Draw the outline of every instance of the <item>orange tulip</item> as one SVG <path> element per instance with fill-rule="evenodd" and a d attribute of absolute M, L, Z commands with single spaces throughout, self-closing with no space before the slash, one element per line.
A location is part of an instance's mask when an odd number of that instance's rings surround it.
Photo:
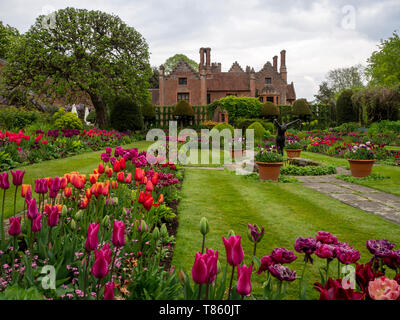
<path fill-rule="evenodd" d="M 21 189 L 21 197 L 25 198 L 26 195 L 28 191 L 31 191 L 31 185 L 27 184 L 22 184 Z"/>
<path fill-rule="evenodd" d="M 113 180 L 111 185 L 112 189 L 117 189 L 118 188 L 118 184 L 117 181 Z"/>
<path fill-rule="evenodd" d="M 85 175 L 80 175 L 80 177 L 83 182 L 83 184 L 86 184 L 87 178 L 87 176 Z"/>
<path fill-rule="evenodd" d="M 158 199 L 158 203 L 161 204 L 164 202 L 164 198 L 163 194 L 160 194 L 160 195 Z"/>
<path fill-rule="evenodd" d="M 72 189 L 71 187 L 68 187 L 64 188 L 64 195 L 67 199 L 68 198 L 72 195 Z"/>
<path fill-rule="evenodd" d="M 80 203 L 79 207 L 82 209 L 86 209 L 90 201 L 89 199 L 85 197 L 84 199 L 80 201 Z"/>
<path fill-rule="evenodd" d="M 89 199 L 90 199 L 92 195 L 92 191 L 91 188 L 87 188 L 89 189 L 86 189 L 85 196 Z M 93 189 L 93 186 L 92 187 Z"/>
<path fill-rule="evenodd" d="M 93 174 L 100 175 L 100 174 L 97 168 L 93 169 Z"/>
<path fill-rule="evenodd" d="M 71 175 L 66 173 L 65 175 L 64 173 L 64 178 L 68 179 L 67 180 L 67 183 L 70 183 L 71 181 Z"/>
<path fill-rule="evenodd" d="M 110 177 L 108 178 L 112 177 L 113 171 L 113 169 L 106 167 L 109 169 L 107 170 L 106 171 L 107 177 Z"/>

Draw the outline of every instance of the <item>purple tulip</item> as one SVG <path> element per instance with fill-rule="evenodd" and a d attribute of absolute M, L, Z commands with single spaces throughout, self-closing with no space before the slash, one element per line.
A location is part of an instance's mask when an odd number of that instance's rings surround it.
<path fill-rule="evenodd" d="M 280 264 L 272 264 L 274 265 L 270 265 L 270 267 L 268 269 L 272 276 L 273 276 L 279 280 L 282 281 L 288 281 L 290 282 L 295 280 L 296 278 L 296 272 L 287 267 Z"/>
<path fill-rule="evenodd" d="M 36 217 L 36 218 L 32 220 L 32 232 L 35 232 L 33 233 L 40 231 L 42 228 L 41 222 L 42 216 L 42 214 L 41 214 Z"/>
<path fill-rule="evenodd" d="M 230 236 L 228 240 L 225 239 L 225 237 L 222 237 L 225 246 L 227 259 L 228 264 L 229 264 L 233 266 L 237 266 L 242 262 L 244 257 L 244 253 L 241 244 L 241 238 L 240 234 L 235 236 Z"/>
<path fill-rule="evenodd" d="M 20 223 L 21 221 L 21 217 L 10 217 L 9 220 L 10 223 L 8 231 L 9 235 L 14 236 L 18 236 L 21 232 L 21 227 Z"/>
<path fill-rule="evenodd" d="M 306 262 L 311 261 L 309 262 L 313 263 L 313 260 L 311 256 L 315 251 L 317 248 L 317 241 L 313 238 L 304 238 L 300 237 L 296 240 L 294 248 L 297 252 L 301 253 L 305 253 L 305 256 L 304 261 Z"/>
<path fill-rule="evenodd" d="M 36 200 L 34 197 L 33 199 L 29 201 L 27 215 L 28 218 L 33 222 L 33 221 L 39 214 L 39 212 L 37 206 Z"/>
<path fill-rule="evenodd" d="M 8 172 L 4 172 L 0 174 L 0 188 L 4 190 L 6 190 L 10 188 L 9 177 Z"/>
<path fill-rule="evenodd" d="M 315 252 L 315 253 L 319 258 L 326 259 L 332 259 L 336 257 L 335 251 L 336 247 L 336 246 L 328 244 L 321 244 L 317 249 Z"/>
<path fill-rule="evenodd" d="M 335 254 L 339 261 L 344 264 L 348 264 L 357 262 L 360 258 L 360 251 L 356 250 L 349 246 L 339 246 L 335 248 Z"/>
<path fill-rule="evenodd" d="M 206 255 L 203 255 L 199 252 L 196 253 L 195 261 L 192 268 L 192 277 L 194 282 L 201 285 L 202 284 L 206 284 L 208 281 L 208 270 L 206 262 Z"/>
<path fill-rule="evenodd" d="M 297 259 L 297 256 L 294 255 L 293 251 L 285 249 L 286 248 L 275 248 L 272 252 L 270 256 L 273 261 L 277 264 L 291 263 Z"/>
<path fill-rule="evenodd" d="M 395 245 L 387 240 L 385 239 L 381 239 L 383 240 L 369 240 L 365 243 L 367 248 L 374 256 L 383 258 L 389 256 L 391 252 Z"/>
<path fill-rule="evenodd" d="M 23 181 L 23 177 L 25 173 L 25 171 L 22 171 L 17 169 L 15 172 L 12 170 L 11 169 L 12 179 L 14 186 L 18 186 L 22 185 Z"/>
<path fill-rule="evenodd" d="M 108 273 L 109 272 L 108 267 L 108 263 L 105 255 L 105 251 L 95 249 L 95 261 L 91 269 L 92 275 L 99 279 L 103 279 Z"/>
<path fill-rule="evenodd" d="M 39 194 L 46 194 L 48 191 L 48 180 L 44 178 L 40 179 L 36 179 L 35 182 L 35 192 Z"/>
<path fill-rule="evenodd" d="M 254 243 L 259 243 L 262 239 L 265 233 L 264 226 L 261 226 L 261 230 L 255 223 L 254 225 L 250 224 L 248 224 L 248 236 L 251 242 L 252 241 Z"/>
<path fill-rule="evenodd" d="M 50 211 L 48 215 L 47 222 L 48 226 L 53 227 L 57 226 L 60 214 L 57 206 L 54 206 L 50 208 Z"/>
<path fill-rule="evenodd" d="M 114 289 L 115 285 L 113 280 L 112 282 L 108 282 L 105 284 L 104 291 L 104 300 L 114 300 Z"/>

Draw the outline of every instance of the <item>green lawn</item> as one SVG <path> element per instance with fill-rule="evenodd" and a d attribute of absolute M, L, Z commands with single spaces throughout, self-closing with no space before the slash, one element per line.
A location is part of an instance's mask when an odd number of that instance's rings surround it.
<path fill-rule="evenodd" d="M 188 169 L 185 173 L 185 179 L 183 185 L 183 198 L 178 209 L 179 224 L 174 254 L 173 263 L 178 269 L 183 268 L 190 275 L 196 251 L 201 251 L 201 236 L 199 232 L 199 220 L 204 216 L 208 218 L 211 232 L 207 235 L 206 246 L 219 251 L 221 265 L 225 265 L 225 251 L 221 237 L 226 235 L 230 229 L 241 235 L 245 254 L 245 263 L 250 264 L 252 245 L 246 235 L 248 222 L 265 226 L 266 233 L 256 252 L 259 257 L 270 253 L 274 247 L 285 247 L 294 251 L 294 243 L 298 236 L 311 237 L 321 230 L 329 231 L 337 236 L 340 241 L 346 241 L 361 251 L 361 261 L 366 262 L 371 258 L 365 247 L 366 240 L 386 238 L 396 243 L 400 243 L 400 227 L 379 217 L 349 206 L 296 183 L 287 184 L 270 182 L 263 182 L 224 171 L 219 171 Z M 317 260 L 308 273 L 309 297 L 318 298 L 317 290 L 312 289 L 312 284 L 320 279 L 317 269 L 321 264 L 321 258 Z M 266 276 L 253 274 L 253 290 L 258 297 L 261 293 L 261 286 Z M 290 283 L 288 290 L 288 298 L 297 299 L 298 283 Z M 298 259 L 290 266 L 301 274 L 303 255 L 298 254 Z M 330 270 L 336 274 L 336 263 L 334 262 Z"/>
<path fill-rule="evenodd" d="M 32 191 L 34 187 L 34 180 L 39 178 L 48 177 L 63 176 L 66 172 L 77 171 L 81 173 L 91 173 L 98 165 L 101 160 L 100 155 L 103 151 L 99 151 L 97 152 L 89 152 L 66 158 L 47 161 L 19 168 L 18 169 L 26 171 L 23 182 L 26 184 L 32 184 Z M 5 205 L 5 218 L 13 215 L 14 187 L 11 183 L 11 188 L 7 191 L 7 195 Z M 153 142 L 139 141 L 122 147 L 127 148 L 137 148 L 142 151 L 147 149 L 147 147 Z M 23 199 L 19 194 L 17 197 L 17 212 L 23 210 Z M 20 187 L 18 192 L 20 194 Z M 10 180 L 11 182 L 11 175 Z"/>
<path fill-rule="evenodd" d="M 380 174 L 391 178 L 389 179 L 373 181 L 364 181 L 358 183 L 381 191 L 390 193 L 395 195 L 400 196 L 400 167 L 376 164 L 372 169 L 372 173 Z M 349 167 L 346 159 L 337 158 L 310 152 L 302 152 L 301 157 L 310 159 L 332 165 L 345 167 Z"/>

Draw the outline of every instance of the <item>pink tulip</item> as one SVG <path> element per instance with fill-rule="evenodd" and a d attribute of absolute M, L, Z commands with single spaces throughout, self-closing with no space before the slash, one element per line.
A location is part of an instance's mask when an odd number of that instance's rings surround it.
<path fill-rule="evenodd" d="M 42 214 L 39 215 L 35 218 L 32 220 L 32 232 L 35 232 L 33 233 L 40 231 L 42 228 L 41 222 L 42 216 Z"/>
<path fill-rule="evenodd" d="M 108 273 L 108 264 L 107 259 L 103 250 L 99 250 L 95 249 L 95 261 L 91 269 L 92 275 L 99 279 L 103 279 Z"/>
<path fill-rule="evenodd" d="M 204 284 L 208 282 L 208 271 L 206 261 L 206 255 L 202 255 L 199 251 L 198 253 L 197 251 L 194 264 L 192 268 L 192 277 L 194 282 L 198 284 Z"/>
<path fill-rule="evenodd" d="M 244 257 L 244 253 L 241 244 L 241 238 L 240 234 L 235 236 L 230 236 L 228 240 L 225 239 L 225 237 L 222 237 L 225 246 L 227 259 L 228 264 L 233 266 L 237 266 L 242 262 Z"/>
<path fill-rule="evenodd" d="M 99 250 L 102 251 L 105 258 L 108 264 L 111 264 L 111 259 L 112 261 L 111 255 L 111 251 L 110 247 L 108 243 L 107 243 L 103 246 L 104 247 Z"/>
<path fill-rule="evenodd" d="M 114 281 L 110 282 L 108 282 L 105 284 L 104 291 L 104 300 L 114 300 Z"/>
<path fill-rule="evenodd" d="M 21 231 L 21 227 L 20 223 L 21 221 L 21 217 L 10 217 L 9 220 L 10 223 L 8 233 L 12 236 L 17 236 L 19 235 Z"/>
<path fill-rule="evenodd" d="M 207 249 L 206 252 L 206 262 L 208 270 L 208 283 L 212 283 L 215 279 L 218 272 L 218 252 L 217 250 L 215 251 L 211 249 Z"/>
<path fill-rule="evenodd" d="M 397 300 L 400 296 L 400 286 L 395 280 L 391 280 L 383 276 L 381 277 L 369 282 L 368 289 L 369 294 L 372 299 L 377 300 Z"/>
<path fill-rule="evenodd" d="M 86 250 L 90 252 L 91 251 L 96 249 L 98 244 L 98 235 L 100 224 L 98 223 L 89 223 L 87 237 L 85 244 Z"/>
<path fill-rule="evenodd" d="M 60 214 L 57 206 L 54 206 L 50 208 L 50 212 L 48 214 L 47 222 L 48 226 L 53 227 L 57 226 Z"/>
<path fill-rule="evenodd" d="M 252 289 L 251 286 L 251 280 L 252 266 L 248 267 L 244 264 L 243 266 L 238 266 L 237 268 L 238 274 L 237 291 L 240 295 L 245 296 L 251 295 L 250 294 Z"/>
<path fill-rule="evenodd" d="M 0 188 L 4 190 L 5 190 L 9 189 L 10 185 L 9 180 L 9 176 L 7 172 L 4 172 L 0 174 Z"/>
<path fill-rule="evenodd" d="M 25 173 L 25 171 L 22 171 L 17 169 L 15 172 L 11 170 L 12 177 L 13 183 L 15 186 L 19 186 L 22 185 L 23 181 L 23 177 Z"/>
<path fill-rule="evenodd" d="M 28 209 L 27 216 L 29 219 L 33 221 L 39 214 L 37 207 L 36 199 L 33 198 L 29 203 L 28 205 Z"/>
<path fill-rule="evenodd" d="M 121 247 L 125 245 L 125 225 L 122 221 L 114 220 L 113 230 L 112 241 L 115 247 Z"/>

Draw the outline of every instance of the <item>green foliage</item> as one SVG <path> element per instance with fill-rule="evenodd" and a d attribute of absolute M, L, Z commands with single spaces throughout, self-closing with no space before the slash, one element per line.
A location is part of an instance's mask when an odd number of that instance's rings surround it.
<path fill-rule="evenodd" d="M 213 129 L 215 129 L 219 131 L 220 132 L 225 129 L 228 129 L 231 133 L 233 138 L 234 134 L 234 129 L 230 124 L 223 122 L 222 122 L 218 124 L 213 127 Z"/>
<path fill-rule="evenodd" d="M 4 95 L 11 99 L 16 98 L 30 100 L 30 91 L 49 97 L 64 97 L 68 103 L 78 100 L 82 97 L 82 92 L 89 95 L 97 112 L 97 122 L 100 127 L 106 127 L 108 119 L 103 97 L 128 94 L 139 104 L 144 104 L 150 96 L 148 89 L 148 82 L 151 72 L 149 61 L 148 45 L 143 37 L 134 28 L 127 25 L 117 16 L 99 11 L 92 11 L 68 7 L 55 12 L 55 22 L 51 29 L 42 22 L 44 15 L 39 16 L 29 30 L 21 39 L 11 47 L 7 58 L 8 64 L 3 68 L 6 91 Z"/>
<path fill-rule="evenodd" d="M 358 115 L 353 105 L 352 98 L 353 92 L 354 91 L 350 89 L 346 89 L 341 92 L 337 100 L 337 120 L 338 124 L 341 124 L 347 122 L 354 122 L 358 121 Z"/>
<path fill-rule="evenodd" d="M 376 159 L 376 156 L 373 151 L 367 148 L 363 148 L 361 147 L 357 148 L 357 149 L 353 147 L 351 151 L 350 149 L 344 156 L 348 159 L 359 160 L 369 160 Z"/>
<path fill-rule="evenodd" d="M 222 109 L 228 111 L 230 121 L 233 122 L 238 118 L 255 118 L 259 117 L 262 108 L 262 104 L 257 98 L 249 97 L 244 97 L 228 96 L 215 101 L 209 105 L 210 110 L 214 111 L 218 106 Z"/>
<path fill-rule="evenodd" d="M 56 119 L 55 123 L 55 127 L 59 129 L 83 129 L 82 121 L 78 118 L 77 114 L 71 112 L 67 112 Z"/>
<path fill-rule="evenodd" d="M 33 286 L 27 289 L 21 288 L 18 284 L 8 287 L 4 291 L 0 293 L 0 300 L 44 300 L 43 298 L 43 294 L 41 294 L 35 286 Z"/>
<path fill-rule="evenodd" d="M 167 222 L 174 218 L 176 216 L 172 209 L 173 208 L 167 207 L 164 203 L 157 208 L 155 208 L 155 214 L 158 218 L 158 221 L 165 221 Z"/>
<path fill-rule="evenodd" d="M 159 69 L 156 67 L 152 67 L 152 71 L 151 76 L 149 80 L 149 88 L 154 89 L 158 89 L 159 87 Z"/>
<path fill-rule="evenodd" d="M 302 117 L 305 116 L 311 116 L 312 114 L 310 107 L 306 99 L 297 99 L 294 103 L 292 111 L 292 114 L 298 116 Z"/>
<path fill-rule="evenodd" d="M 261 162 L 283 162 L 283 157 L 280 153 L 272 151 L 265 150 L 261 150 L 260 152 L 255 155 L 255 160 Z"/>
<path fill-rule="evenodd" d="M 256 143 L 261 143 L 264 137 L 264 133 L 265 129 L 259 122 L 255 122 L 246 129 L 249 130 L 253 129 L 254 131 L 254 139 Z"/>
<path fill-rule="evenodd" d="M 389 179 L 391 178 L 381 174 L 379 174 L 371 173 L 369 176 L 360 178 L 356 178 L 350 175 L 341 174 L 336 176 L 337 180 L 338 179 L 352 183 L 355 183 L 369 181 L 380 181 L 382 180 Z"/>
<path fill-rule="evenodd" d="M 399 119 L 400 115 L 399 113 L 400 107 L 400 86 L 396 88 L 377 87 L 373 88 L 367 88 L 359 91 L 353 94 L 352 99 L 353 104 L 357 111 L 359 121 L 366 124 L 377 121 L 386 120 L 390 120 L 394 121 Z"/>
<path fill-rule="evenodd" d="M 128 131 L 142 130 L 144 126 L 143 119 L 141 112 L 141 108 L 133 101 L 131 97 L 126 96 L 115 99 L 117 100 L 114 103 L 110 117 L 112 127 L 117 130 L 123 132 Z"/>
<path fill-rule="evenodd" d="M 260 115 L 262 117 L 268 118 L 269 117 L 278 117 L 280 114 L 279 107 L 277 106 L 273 103 L 269 101 L 263 104 Z"/>
<path fill-rule="evenodd" d="M 336 167 L 332 166 L 306 166 L 302 167 L 294 165 L 289 165 L 281 168 L 281 174 L 285 175 L 306 176 L 327 175 L 332 174 L 336 174 L 337 172 Z"/>
<path fill-rule="evenodd" d="M 7 59 L 8 53 L 12 45 L 15 38 L 19 36 L 19 33 L 17 29 L 8 25 L 4 26 L 2 22 L 0 20 L 0 58 Z"/>
<path fill-rule="evenodd" d="M 367 132 L 370 137 L 374 137 L 378 134 L 384 134 L 393 133 L 400 134 L 400 119 L 399 121 L 395 121 L 383 120 L 384 121 L 376 122 L 372 123 L 368 129 Z"/>
<path fill-rule="evenodd" d="M 146 103 L 142 108 L 142 114 L 144 118 L 144 120 L 149 121 L 151 121 L 155 119 L 156 117 L 156 115 L 154 107 L 151 103 Z"/>
<path fill-rule="evenodd" d="M 398 33 L 394 32 L 392 36 L 385 40 L 380 43 L 378 51 L 373 52 L 371 56 L 368 60 L 367 74 L 371 77 L 371 83 L 375 85 L 382 85 L 387 86 L 400 85 L 400 38 Z"/>
<path fill-rule="evenodd" d="M 175 54 L 175 55 L 167 59 L 164 64 L 165 72 L 166 73 L 170 73 L 182 59 L 186 61 L 193 69 L 196 72 L 198 72 L 198 68 L 199 66 L 197 62 L 193 60 L 192 60 L 185 55 L 183 54 Z"/>
<path fill-rule="evenodd" d="M 7 130 L 16 129 L 23 129 L 27 126 L 33 123 L 39 119 L 41 115 L 38 111 L 31 111 L 24 108 L 10 107 L 0 108 L 0 126 Z"/>
<path fill-rule="evenodd" d="M 250 118 L 239 118 L 234 121 L 234 123 L 235 127 L 242 130 L 246 130 L 252 123 L 257 122 L 258 122 L 263 125 L 263 127 L 267 130 L 271 132 L 274 132 L 275 130 L 274 124 L 270 122 L 263 119 L 254 118 L 248 119 Z"/>
<path fill-rule="evenodd" d="M 348 122 L 344 123 L 339 126 L 334 128 L 334 130 L 340 133 L 346 134 L 351 132 L 355 132 L 359 130 L 357 129 L 360 129 L 360 124 L 356 122 Z"/>
<path fill-rule="evenodd" d="M 194 115 L 194 111 L 190 104 L 185 100 L 180 100 L 176 105 L 173 112 L 174 116 L 180 116 L 189 117 L 193 117 Z"/>
<path fill-rule="evenodd" d="M 285 149 L 302 149 L 303 147 L 303 143 L 295 141 L 291 142 L 288 142 L 286 145 Z"/>

